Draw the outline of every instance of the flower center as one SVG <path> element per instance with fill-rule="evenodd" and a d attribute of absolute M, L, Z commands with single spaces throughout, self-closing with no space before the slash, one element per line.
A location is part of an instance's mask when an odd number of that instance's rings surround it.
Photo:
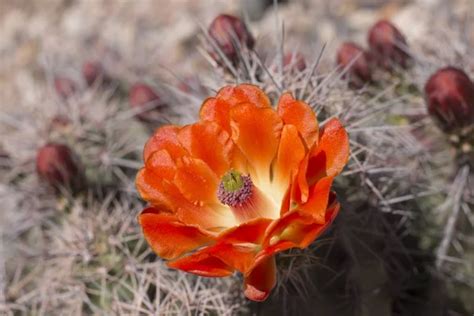
<path fill-rule="evenodd" d="M 238 171 L 231 170 L 224 175 L 219 185 L 217 195 L 220 202 L 231 207 L 236 207 L 243 206 L 249 199 L 252 195 L 253 191 L 253 184 L 249 175 L 241 175 Z"/>
<path fill-rule="evenodd" d="M 235 217 L 240 223 L 260 217 L 265 218 L 275 218 L 275 213 L 279 213 L 279 208 L 253 183 L 249 175 L 245 175 L 233 170 L 229 170 L 222 178 L 217 191 L 217 196 L 220 202 L 228 206 L 231 210 Z"/>

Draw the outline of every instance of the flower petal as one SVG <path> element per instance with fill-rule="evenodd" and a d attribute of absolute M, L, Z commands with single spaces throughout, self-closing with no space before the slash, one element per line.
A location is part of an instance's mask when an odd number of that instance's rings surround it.
<path fill-rule="evenodd" d="M 222 261 L 208 253 L 206 247 L 205 249 L 182 258 L 169 262 L 168 261 L 168 266 L 172 268 L 179 269 L 191 273 L 206 277 L 223 277 L 231 275 L 233 273 L 233 269 Z"/>
<path fill-rule="evenodd" d="M 322 234 L 331 223 L 336 216 L 340 207 L 339 203 L 334 202 L 326 212 L 325 216 L 325 220 L 323 224 L 318 223 L 312 216 L 298 210 L 287 213 L 281 218 L 270 225 L 267 230 L 263 244 L 263 252 L 256 257 L 263 255 L 271 255 L 292 248 L 307 248 L 315 239 L 315 238 Z"/>
<path fill-rule="evenodd" d="M 284 125 L 280 141 L 277 155 L 274 168 L 275 179 L 274 181 L 277 185 L 280 192 L 280 196 L 284 196 L 291 182 L 293 182 L 293 177 L 296 176 L 300 164 L 307 152 L 304 142 L 297 129 L 294 125 Z"/>
<path fill-rule="evenodd" d="M 166 180 L 156 175 L 151 169 L 143 168 L 138 173 L 135 181 L 137 189 L 142 199 L 156 206 L 165 207 L 170 210 L 175 210 L 176 206 L 176 201 L 180 201 L 179 196 L 180 198 L 181 194 L 177 188 Z"/>
<path fill-rule="evenodd" d="M 311 189 L 311 193 L 307 202 L 299 206 L 299 210 L 307 214 L 312 215 L 316 223 L 321 224 L 325 224 L 325 215 L 329 200 L 331 186 L 334 178 L 332 177 L 326 177 L 319 180 Z"/>
<path fill-rule="evenodd" d="M 136 186 L 141 197 L 156 207 L 160 207 L 176 214 L 177 218 L 183 223 L 191 225 L 196 225 L 204 229 L 213 231 L 236 225 L 236 221 L 232 213 L 228 208 L 213 204 L 211 205 L 206 204 L 202 205 L 192 203 L 187 199 L 173 183 L 160 177 L 149 169 L 144 168 L 137 173 Z"/>
<path fill-rule="evenodd" d="M 297 182 L 293 194 L 293 198 L 302 204 L 307 201 L 310 187 L 320 179 L 327 176 L 331 177 L 335 177 L 341 172 L 348 160 L 349 156 L 349 141 L 347 133 L 341 123 L 336 119 L 331 119 L 324 127 L 320 136 L 318 146 L 313 147 L 309 154 L 303 159 L 300 165 L 297 178 Z"/>
<path fill-rule="evenodd" d="M 145 164 L 146 168 L 150 170 L 158 176 L 165 179 L 169 180 L 173 180 L 176 170 L 176 165 L 170 154 L 169 154 L 167 150 L 162 149 L 154 152 L 150 155 Z"/>
<path fill-rule="evenodd" d="M 230 160 L 233 148 L 233 143 L 228 133 L 221 129 L 217 124 L 210 122 L 203 122 L 183 127 L 178 134 L 178 139 L 185 149 L 194 157 L 203 160 L 216 174 L 220 178 L 230 168 Z"/>
<path fill-rule="evenodd" d="M 260 245 L 263 239 L 266 229 L 272 221 L 269 219 L 259 218 L 228 230 L 221 235 L 218 236 L 216 245 L 212 247 L 211 253 L 230 266 L 243 273 L 247 273 L 251 267 L 253 267 L 255 263 L 255 257 L 260 249 Z"/>
<path fill-rule="evenodd" d="M 285 93 L 280 97 L 278 105 L 278 113 L 285 124 L 290 124 L 296 126 L 296 127 L 303 137 L 307 146 L 310 148 L 317 142 L 319 129 L 318 126 L 318 122 L 315 114 L 309 105 L 302 101 L 296 100 L 292 97 L 291 93 Z"/>
<path fill-rule="evenodd" d="M 289 241 L 293 243 L 293 248 L 301 244 L 303 248 L 310 244 L 308 241 L 304 239 L 307 232 L 311 225 L 315 223 L 313 217 L 298 210 L 294 210 L 285 214 L 285 215 L 270 225 L 267 230 L 263 244 L 264 248 L 273 245 L 282 241 Z"/>
<path fill-rule="evenodd" d="M 258 108 L 251 104 L 247 103 L 234 106 L 230 112 L 232 133 L 232 138 L 252 165 L 261 181 L 265 180 L 270 178 L 270 166 L 277 152 L 282 126 L 281 120 L 274 110 L 270 108 Z"/>
<path fill-rule="evenodd" d="M 164 126 L 156 130 L 153 136 L 149 139 L 144 148 L 143 157 L 145 163 L 151 155 L 156 151 L 163 149 L 166 149 L 173 159 L 180 157 L 187 154 L 186 150 L 182 147 L 178 140 L 177 135 L 181 127 L 170 125 Z"/>
<path fill-rule="evenodd" d="M 187 224 L 196 225 L 204 229 L 215 232 L 219 232 L 227 228 L 235 226 L 237 223 L 230 209 L 219 204 L 203 205 L 196 205 L 186 200 L 186 202 L 182 202 L 177 209 L 176 214 L 179 220 Z"/>
<path fill-rule="evenodd" d="M 142 227 L 145 238 L 153 250 L 161 257 L 167 259 L 172 259 L 180 256 L 184 253 L 188 252 L 213 240 L 212 236 L 196 227 L 192 226 L 188 226 L 178 221 L 174 215 L 164 213 L 160 213 L 158 209 L 154 208 L 146 208 L 139 216 L 139 222 Z"/>
<path fill-rule="evenodd" d="M 230 125 L 229 112 L 231 107 L 230 103 L 224 100 L 216 98 L 207 98 L 203 103 L 200 110 L 200 117 L 201 121 L 209 121 L 216 122 L 220 126 L 226 131 L 230 133 Z"/>
<path fill-rule="evenodd" d="M 271 107 L 270 101 L 268 97 L 262 89 L 255 85 L 249 84 L 241 84 L 234 87 L 225 87 L 219 91 L 216 97 L 227 101 L 233 106 L 242 103 L 250 103 L 258 107 Z"/>
<path fill-rule="evenodd" d="M 318 147 L 315 147 L 311 155 L 308 163 L 307 178 L 310 185 L 323 176 L 331 176 L 333 177 L 339 174 L 347 163 L 349 156 L 349 139 L 346 131 L 338 119 L 331 119 L 323 128 Z"/>
<path fill-rule="evenodd" d="M 257 107 L 270 107 L 271 105 L 269 100 L 265 93 L 261 89 L 256 86 L 248 84 L 242 84 L 234 87 L 230 86 L 225 87 L 220 90 L 215 98 L 208 98 L 203 104 L 200 111 L 200 118 L 204 121 L 213 121 L 217 123 L 226 131 L 230 133 L 230 121 L 229 112 L 231 108 L 240 103 L 250 103 Z"/>
<path fill-rule="evenodd" d="M 219 180 L 216 175 L 205 162 L 199 159 L 184 156 L 177 161 L 177 170 L 175 175 L 174 182 L 184 196 L 192 203 L 198 205 L 213 203 L 219 203 L 217 197 L 217 188 Z"/>
<path fill-rule="evenodd" d="M 276 283 L 276 264 L 274 256 L 270 256 L 262 259 L 260 263 L 247 275 L 245 276 L 244 285 L 244 292 L 245 296 L 251 300 L 256 301 L 264 301 L 269 295 L 271 291 L 274 287 Z"/>

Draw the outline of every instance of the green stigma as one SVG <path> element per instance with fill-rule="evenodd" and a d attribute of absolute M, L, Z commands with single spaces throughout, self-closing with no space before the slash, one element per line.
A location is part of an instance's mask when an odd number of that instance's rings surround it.
<path fill-rule="evenodd" d="M 243 187 L 244 183 L 244 180 L 242 176 L 239 172 L 232 170 L 230 170 L 223 176 L 221 182 L 226 192 L 234 192 L 239 190 Z"/>

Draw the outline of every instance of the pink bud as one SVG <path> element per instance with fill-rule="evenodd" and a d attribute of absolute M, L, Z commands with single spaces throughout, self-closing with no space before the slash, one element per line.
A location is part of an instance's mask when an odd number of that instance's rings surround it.
<path fill-rule="evenodd" d="M 98 79 L 102 80 L 106 79 L 104 77 L 104 70 L 101 64 L 102 63 L 90 61 L 89 62 L 85 62 L 82 67 L 82 73 L 85 80 L 88 86 L 92 86 Z"/>
<path fill-rule="evenodd" d="M 76 84 L 70 78 L 64 77 L 56 77 L 54 80 L 54 86 L 56 91 L 59 96 L 65 99 L 66 99 L 72 96 L 76 91 Z"/>
<path fill-rule="evenodd" d="M 209 35 L 225 56 L 234 64 L 238 62 L 239 58 L 239 46 L 252 49 L 254 45 L 254 39 L 252 35 L 248 30 L 245 24 L 237 17 L 225 14 L 221 14 L 214 19 L 209 27 L 208 31 Z M 211 45 L 210 54 L 218 63 L 222 63 L 220 55 L 214 47 L 214 45 Z"/>
<path fill-rule="evenodd" d="M 439 70 L 430 77 L 425 86 L 425 97 L 427 104 L 429 113 L 439 125 L 442 130 L 449 133 L 470 126 L 474 125 L 474 84 L 466 74 L 462 70 L 452 67 L 447 67 Z"/>
<path fill-rule="evenodd" d="M 392 69 L 393 64 L 398 65 L 404 68 L 408 67 L 409 56 L 406 52 L 407 43 L 404 36 L 402 34 L 392 23 L 386 20 L 380 20 L 369 30 L 368 37 L 368 41 L 370 49 L 370 53 L 373 57 L 377 64 L 387 69 Z"/>
<path fill-rule="evenodd" d="M 346 42 L 341 45 L 338 51 L 337 56 L 337 63 L 340 67 L 345 69 L 347 66 L 347 73 L 349 76 L 350 83 L 353 87 L 357 88 L 361 88 L 366 82 L 370 82 L 372 78 L 370 58 L 368 54 L 358 45 L 352 42 Z"/>
<path fill-rule="evenodd" d="M 306 63 L 305 58 L 303 54 L 299 52 L 296 52 L 292 53 L 287 53 L 284 57 L 283 62 L 285 67 L 291 66 L 295 69 L 299 71 L 304 71 L 306 68 Z"/>
<path fill-rule="evenodd" d="M 152 122 L 160 119 L 160 115 L 158 108 L 163 106 L 160 98 L 149 85 L 138 83 L 131 87 L 129 94 L 129 102 L 131 107 L 139 111 L 135 116 L 140 120 L 146 122 Z"/>
<path fill-rule="evenodd" d="M 79 182 L 81 178 L 80 174 L 80 170 L 72 152 L 71 151 L 68 146 L 61 144 L 53 143 L 49 143 L 40 148 L 37 153 L 36 164 L 37 173 L 40 178 L 46 181 L 51 185 L 56 187 L 66 185 L 71 185 Z"/>

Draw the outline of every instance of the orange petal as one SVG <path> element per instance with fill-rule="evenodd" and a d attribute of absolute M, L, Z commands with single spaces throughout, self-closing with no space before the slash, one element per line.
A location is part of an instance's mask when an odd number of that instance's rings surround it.
<path fill-rule="evenodd" d="M 292 183 L 290 183 L 290 184 L 287 189 L 287 190 L 283 196 L 280 209 L 280 217 L 282 216 L 290 210 L 292 206 L 292 193 L 294 190 L 295 185 Z"/>
<path fill-rule="evenodd" d="M 322 234 L 331 223 L 337 214 L 339 209 L 339 204 L 335 201 L 329 210 L 326 211 L 324 224 L 319 224 L 312 216 L 297 210 L 287 213 L 281 218 L 268 227 L 263 245 L 264 249 L 262 252 L 265 255 L 271 255 L 294 247 L 301 248 L 307 248 L 315 239 L 315 238 Z"/>
<path fill-rule="evenodd" d="M 349 156 L 349 141 L 348 136 L 344 128 L 337 119 L 331 119 L 324 127 L 321 133 L 318 146 L 313 147 L 311 151 L 302 161 L 298 170 L 297 181 L 293 194 L 293 198 L 300 203 L 307 202 L 309 191 L 309 187 L 315 183 L 320 179 L 327 176 L 334 177 L 341 172 L 348 160 Z"/>
<path fill-rule="evenodd" d="M 176 210 L 176 201 L 181 195 L 177 188 L 166 180 L 156 175 L 151 169 L 143 168 L 138 173 L 135 180 L 137 189 L 142 199 L 156 206 L 165 207 L 170 210 Z"/>
<path fill-rule="evenodd" d="M 247 158 L 238 147 L 234 145 L 233 150 L 231 154 L 231 168 L 240 172 L 244 174 L 255 174 L 255 171 Z"/>
<path fill-rule="evenodd" d="M 176 165 L 172 158 L 167 150 L 162 149 L 154 152 L 150 155 L 146 162 L 146 167 L 158 176 L 165 179 L 169 180 L 173 180 L 176 170 Z"/>
<path fill-rule="evenodd" d="M 215 232 L 219 232 L 227 228 L 235 226 L 237 222 L 229 208 L 218 204 L 204 205 L 196 205 L 186 200 L 185 202 L 180 204 L 177 209 L 176 214 L 179 220 L 187 224 L 196 225 L 204 229 Z"/>
<path fill-rule="evenodd" d="M 298 169 L 298 173 L 297 174 L 295 183 L 293 187 L 292 198 L 295 201 L 299 204 L 304 203 L 307 201 L 309 194 L 309 188 L 306 175 L 307 173 L 309 158 L 310 158 L 309 154 L 305 156 L 303 160 L 302 160 Z"/>
<path fill-rule="evenodd" d="M 260 218 L 235 227 L 227 230 L 216 238 L 217 241 L 215 245 L 207 247 L 201 250 L 184 260 L 186 264 L 186 269 L 193 269 L 193 272 L 196 273 L 196 265 L 200 266 L 199 270 L 205 270 L 204 265 L 209 262 L 216 264 L 220 267 L 225 266 L 227 270 L 235 270 L 245 273 L 255 266 L 255 257 L 260 249 L 259 245 L 263 239 L 265 231 L 272 220 Z M 182 269 L 181 260 L 179 269 Z"/>
<path fill-rule="evenodd" d="M 187 154 L 186 152 L 179 142 L 177 136 L 180 127 L 171 125 L 167 125 L 169 126 L 164 126 L 156 130 L 153 136 L 149 139 L 144 148 L 143 157 L 145 163 L 151 155 L 156 151 L 163 149 L 166 149 L 172 158 L 175 159 L 184 155 Z"/>
<path fill-rule="evenodd" d="M 225 264 L 224 262 L 208 253 L 207 248 L 190 255 L 176 260 L 168 263 L 169 267 L 182 270 L 191 273 L 207 277 L 223 277 L 231 275 L 234 272 L 233 268 Z"/>
<path fill-rule="evenodd" d="M 278 148 L 282 126 L 281 120 L 274 110 L 270 108 L 258 108 L 251 104 L 248 103 L 235 106 L 230 112 L 232 133 L 232 138 L 242 152 L 247 158 L 254 168 L 261 180 L 265 180 L 270 178 L 270 167 Z"/>
<path fill-rule="evenodd" d="M 234 106 L 241 103 L 250 103 L 257 107 L 270 107 L 271 105 L 269 100 L 265 93 L 261 89 L 256 86 L 247 84 L 243 84 L 236 86 L 228 86 L 221 89 L 215 98 L 208 98 L 203 104 L 200 111 L 200 118 L 204 121 L 213 121 L 217 123 L 226 131 L 230 133 L 230 124 L 229 111 Z"/>
<path fill-rule="evenodd" d="M 255 261 L 255 257 L 260 249 L 260 245 L 263 239 L 266 229 L 271 222 L 271 219 L 258 218 L 260 219 L 253 220 L 228 230 L 217 238 L 217 243 L 210 252 L 227 264 L 240 272 L 245 273 L 252 267 L 254 266 Z"/>
<path fill-rule="evenodd" d="M 222 234 L 218 236 L 218 243 L 253 243 L 258 244 L 262 242 L 264 235 L 265 231 L 268 226 L 272 221 L 271 219 L 262 218 L 258 218 L 247 222 L 240 225 L 232 228 L 226 231 Z"/>
<path fill-rule="evenodd" d="M 294 125 L 284 125 L 281 137 L 277 155 L 274 169 L 275 177 L 275 181 L 278 185 L 280 190 L 280 194 L 284 195 L 293 179 L 292 177 L 296 175 L 300 164 L 306 154 L 306 150 L 305 145 L 297 129 Z"/>
<path fill-rule="evenodd" d="M 219 180 L 216 175 L 205 162 L 199 159 L 192 158 L 184 156 L 177 161 L 177 170 L 175 176 L 174 182 L 184 196 L 193 204 L 202 205 L 205 203 L 218 203 L 217 194 L 217 188 Z"/>
<path fill-rule="evenodd" d="M 325 215 L 328 204 L 331 186 L 333 181 L 333 177 L 326 177 L 319 180 L 311 189 L 311 193 L 307 202 L 299 206 L 300 210 L 307 214 L 312 215 L 316 223 L 321 224 L 325 224 Z"/>
<path fill-rule="evenodd" d="M 257 86 L 249 84 L 241 84 L 234 87 L 233 86 L 222 88 L 217 94 L 216 98 L 225 100 L 232 106 L 242 103 L 250 103 L 258 107 L 271 107 L 270 101 L 267 95 Z"/>
<path fill-rule="evenodd" d="M 178 139 L 183 146 L 193 157 L 198 158 L 205 162 L 216 174 L 219 178 L 223 176 L 224 173 L 228 171 L 233 148 L 233 143 L 228 133 L 221 129 L 217 124 L 210 122 L 203 122 L 183 127 L 178 134 Z"/>
<path fill-rule="evenodd" d="M 291 93 L 285 93 L 280 97 L 278 105 L 278 113 L 285 124 L 290 124 L 296 126 L 296 127 L 303 137 L 307 146 L 310 148 L 317 142 L 319 129 L 318 126 L 318 122 L 315 114 L 309 105 L 301 101 L 294 99 Z"/>
<path fill-rule="evenodd" d="M 157 176 L 156 174 L 148 169 L 143 169 L 139 171 L 136 180 L 136 185 L 139 193 L 142 198 L 157 207 L 163 208 L 171 212 L 176 213 L 177 218 L 182 222 L 186 224 L 199 226 L 203 229 L 216 230 L 232 226 L 236 224 L 233 214 L 229 209 L 216 204 L 208 205 L 209 204 L 201 205 L 192 203 L 186 198 L 182 194 L 175 184 Z"/>
<path fill-rule="evenodd" d="M 216 123 L 220 126 L 226 131 L 230 133 L 230 124 L 229 113 L 231 106 L 229 103 L 224 100 L 215 98 L 207 98 L 203 103 L 200 110 L 200 117 L 202 121 L 211 121 Z"/>
<path fill-rule="evenodd" d="M 271 291 L 274 287 L 276 283 L 276 265 L 274 256 L 270 256 L 264 258 L 249 274 L 245 276 L 244 285 L 244 293 L 247 298 L 254 301 L 264 301 L 269 295 Z"/>
<path fill-rule="evenodd" d="M 338 119 L 331 119 L 323 128 L 318 147 L 315 147 L 310 156 L 306 176 L 310 185 L 322 176 L 329 176 L 333 177 L 339 174 L 347 163 L 349 156 L 349 140 L 346 131 Z"/>
<path fill-rule="evenodd" d="M 167 259 L 172 259 L 180 256 L 184 253 L 188 252 L 206 243 L 210 242 L 214 239 L 208 234 L 196 227 L 191 226 L 187 226 L 177 220 L 175 216 L 170 214 L 160 213 L 157 209 L 149 208 L 143 211 L 139 216 L 139 222 L 142 227 L 145 238 L 153 250 L 161 257 Z"/>
<path fill-rule="evenodd" d="M 302 243 L 305 236 L 306 230 L 315 222 L 312 216 L 306 214 L 297 210 L 286 213 L 283 217 L 282 217 L 271 224 L 268 228 L 265 237 L 264 243 L 264 247 L 283 241 L 290 241 L 296 246 Z M 303 243 L 304 247 L 307 246 L 307 241 Z"/>

